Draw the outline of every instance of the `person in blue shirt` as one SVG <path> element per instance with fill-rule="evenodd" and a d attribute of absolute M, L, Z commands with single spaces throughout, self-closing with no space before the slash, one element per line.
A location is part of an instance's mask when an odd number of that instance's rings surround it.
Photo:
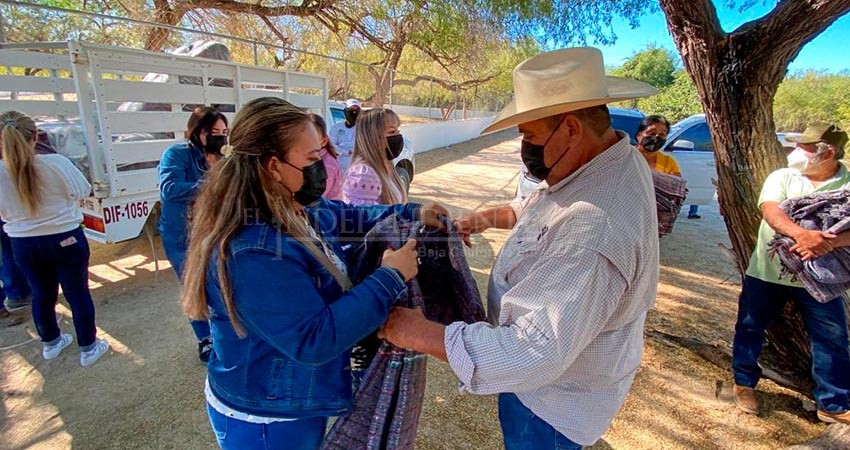
<path fill-rule="evenodd" d="M 211 107 L 203 106 L 195 109 L 189 119 L 186 134 L 187 141 L 170 146 L 164 153 L 159 164 L 159 182 L 161 206 L 159 229 L 166 255 L 178 278 L 182 279 L 186 253 L 188 246 L 188 213 L 203 181 L 204 176 L 216 161 L 221 158 L 221 150 L 227 141 L 227 119 L 222 113 Z M 191 325 L 198 343 L 198 354 L 200 361 L 207 363 L 212 347 L 210 328 L 207 320 L 192 320 Z"/>
<path fill-rule="evenodd" d="M 359 241 L 377 222 L 393 214 L 442 228 L 439 216 L 449 213 L 439 205 L 355 206 L 322 198 L 326 176 L 321 157 L 320 139 L 308 113 L 281 99 L 268 97 L 247 102 L 236 116 L 225 157 L 210 176 L 195 205 L 182 301 L 187 315 L 195 320 L 210 319 L 213 341 L 205 393 L 209 418 L 220 448 L 245 450 L 275 448 L 294 450 L 317 449 L 321 444 L 329 417 L 345 414 L 353 407 L 350 349 L 384 322 L 394 301 L 406 291 L 405 283 L 418 273 L 417 253 L 413 239 L 395 251 L 388 249 L 383 255 L 382 266 L 358 284 L 351 286 L 340 243 Z"/>

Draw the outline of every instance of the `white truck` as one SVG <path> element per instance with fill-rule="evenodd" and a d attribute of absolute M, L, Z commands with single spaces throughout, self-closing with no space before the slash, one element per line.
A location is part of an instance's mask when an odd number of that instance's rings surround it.
<path fill-rule="evenodd" d="M 79 140 L 80 158 L 71 158 L 84 169 L 93 187 L 92 195 L 80 202 L 84 215 L 85 232 L 90 239 L 104 243 L 115 243 L 138 237 L 144 229 L 153 232 L 159 198 L 157 164 L 166 147 L 182 140 L 189 114 L 186 105 L 226 105 L 234 112 L 245 103 L 260 97 L 273 96 L 285 99 L 300 107 L 324 115 L 328 110 L 328 81 L 323 76 L 238 64 L 227 61 L 175 55 L 73 41 L 61 43 L 4 44 L 0 50 L 0 81 L 0 111 L 19 110 L 36 118 L 40 128 L 49 129 L 61 126 L 75 132 L 63 132 L 62 137 Z M 151 103 L 168 106 L 165 111 L 128 110 L 120 105 L 129 103 Z M 180 84 L 180 77 L 200 78 L 200 84 Z M 167 83 L 151 81 L 150 73 L 166 75 Z M 233 120 L 233 113 L 226 113 L 229 119 Z"/>

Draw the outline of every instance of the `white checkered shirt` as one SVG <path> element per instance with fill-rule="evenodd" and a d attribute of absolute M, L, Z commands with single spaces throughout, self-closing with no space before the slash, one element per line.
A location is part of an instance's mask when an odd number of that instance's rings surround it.
<path fill-rule="evenodd" d="M 659 270 L 659 253 L 655 199 L 650 172 L 645 160 L 629 143 L 629 138 L 619 134 L 621 140 L 558 184 L 548 188 L 545 183 L 521 205 L 514 205 L 519 217 L 517 223 L 493 266 L 493 280 L 502 294 L 498 328 L 482 322 L 473 324 L 455 323 L 446 328 L 445 343 L 450 365 L 461 381 L 461 391 L 482 394 L 512 392 L 538 416 L 574 442 L 590 446 L 603 435 L 624 402 L 642 357 L 644 318 L 655 301 Z"/>

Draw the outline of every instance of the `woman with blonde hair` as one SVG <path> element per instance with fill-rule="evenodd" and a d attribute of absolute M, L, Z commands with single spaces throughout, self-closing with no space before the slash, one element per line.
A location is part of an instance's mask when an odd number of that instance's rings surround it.
<path fill-rule="evenodd" d="M 406 290 L 405 282 L 417 274 L 417 259 L 413 240 L 396 251 L 386 250 L 381 267 L 359 284 L 351 286 L 339 241 L 360 238 L 382 219 L 394 214 L 439 226 L 438 214 L 447 214 L 443 207 L 414 205 L 358 207 L 322 198 L 326 176 L 320 156 L 320 139 L 309 114 L 282 99 L 267 97 L 248 102 L 238 113 L 231 129 L 229 154 L 212 173 L 195 203 L 182 299 L 185 312 L 194 320 L 210 319 L 213 341 L 205 390 L 209 418 L 221 449 L 316 449 L 321 443 L 329 417 L 347 413 L 352 407 L 350 348 L 385 322 L 392 302 Z"/>
<path fill-rule="evenodd" d="M 356 124 L 355 144 L 351 166 L 346 174 L 343 186 L 343 200 L 354 205 L 383 205 L 402 204 L 408 201 L 406 187 L 393 167 L 393 160 L 399 156 L 404 146 L 404 140 L 399 130 L 400 120 L 397 114 L 390 109 L 374 108 L 361 113 Z"/>
<path fill-rule="evenodd" d="M 0 166 L 0 215 L 5 222 L 4 230 L 9 235 L 14 259 L 26 276 L 32 291 L 32 316 L 42 343 L 42 356 L 49 360 L 57 357 L 63 349 L 73 342 L 73 335 L 60 332 L 55 311 L 60 284 L 72 312 L 80 353 L 80 362 L 84 367 L 93 364 L 110 349 L 107 342 L 96 338 L 95 310 L 88 286 L 89 247 L 81 226 L 82 214 L 78 206 L 79 199 L 89 196 L 91 186 L 71 161 L 59 154 L 36 155 L 37 127 L 32 118 L 20 112 L 10 111 L 0 114 L 0 122 L 3 162 Z"/>

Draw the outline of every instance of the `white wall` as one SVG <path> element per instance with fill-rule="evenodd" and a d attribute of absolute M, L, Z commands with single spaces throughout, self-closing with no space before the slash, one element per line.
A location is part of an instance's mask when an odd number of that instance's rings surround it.
<path fill-rule="evenodd" d="M 411 144 L 414 154 L 425 152 L 433 149 L 447 146 L 467 141 L 478 137 L 483 129 L 492 122 L 493 117 L 462 120 L 445 121 L 406 125 L 401 126 L 401 131 Z"/>
<path fill-rule="evenodd" d="M 440 108 L 431 108 L 429 113 L 429 108 L 425 107 L 418 107 L 398 105 L 391 106 L 387 105 L 388 108 L 401 115 L 440 120 L 442 119 L 442 113 Z M 462 110 L 455 110 L 450 118 L 455 120 L 464 118 L 464 113 L 466 119 L 492 117 L 497 113 L 489 111 L 466 110 L 465 114 Z"/>

